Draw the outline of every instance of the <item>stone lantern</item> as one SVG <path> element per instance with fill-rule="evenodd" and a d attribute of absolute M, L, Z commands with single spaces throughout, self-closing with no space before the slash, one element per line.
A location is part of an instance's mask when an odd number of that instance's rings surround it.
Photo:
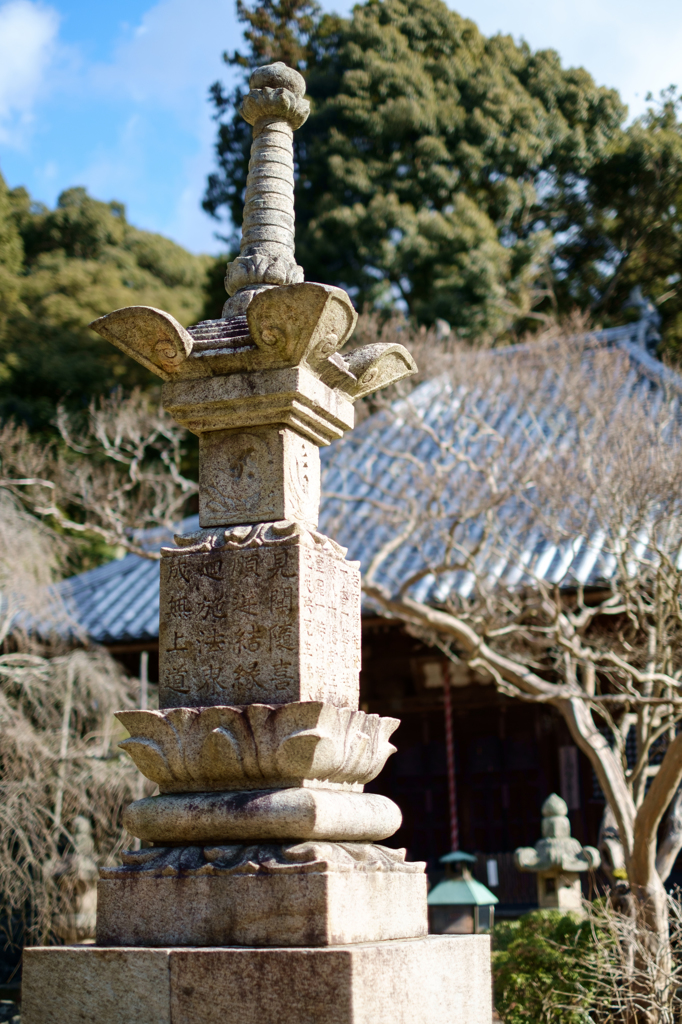
<path fill-rule="evenodd" d="M 539 909 L 555 909 L 582 913 L 580 873 L 598 868 L 601 860 L 598 849 L 588 846 L 582 847 L 578 840 L 571 837 L 567 804 L 559 795 L 551 794 L 542 805 L 542 837 L 533 848 L 519 848 L 515 851 L 514 860 L 518 870 L 536 873 Z"/>
<path fill-rule="evenodd" d="M 440 858 L 440 862 L 446 866 L 446 877 L 432 889 L 427 898 L 429 917 L 429 931 L 433 934 L 477 934 L 492 931 L 494 919 L 494 906 L 500 901 L 485 885 L 472 878 L 469 865 L 476 862 L 476 856 L 459 851 L 454 851 Z"/>

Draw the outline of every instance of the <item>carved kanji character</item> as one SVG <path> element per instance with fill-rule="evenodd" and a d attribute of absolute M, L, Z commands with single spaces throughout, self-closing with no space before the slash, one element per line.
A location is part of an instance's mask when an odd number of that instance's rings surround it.
<path fill-rule="evenodd" d="M 263 685 L 258 677 L 259 665 L 258 661 L 254 661 L 249 664 L 243 663 L 237 664 L 234 669 L 234 676 L 237 684 L 255 685 L 260 687 Z"/>
<path fill-rule="evenodd" d="M 200 574 L 211 579 L 219 580 L 222 579 L 222 560 L 218 559 L 218 560 L 213 559 L 202 563 L 200 570 Z"/>
<path fill-rule="evenodd" d="M 178 693 L 185 694 L 189 693 L 190 687 L 187 681 L 187 673 L 183 671 L 172 674 L 166 681 L 165 685 L 171 690 Z"/>
<path fill-rule="evenodd" d="M 206 696 L 214 696 L 219 690 L 224 690 L 228 684 L 221 682 L 221 676 L 223 672 L 223 666 L 216 663 L 209 663 L 201 667 L 202 681 L 198 689 L 199 693 Z"/>
<path fill-rule="evenodd" d="M 188 566 L 182 561 L 175 559 L 171 563 L 169 570 L 169 580 L 173 581 L 186 583 L 190 581 L 191 574 Z"/>
<path fill-rule="evenodd" d="M 242 589 L 231 591 L 230 597 L 231 609 L 234 612 L 251 615 L 258 615 L 259 611 L 259 604 L 258 599 L 254 594 Z"/>
<path fill-rule="evenodd" d="M 280 617 L 290 616 L 293 611 L 293 591 L 291 587 L 280 587 L 272 590 L 270 597 L 270 605 L 272 613 Z"/>
<path fill-rule="evenodd" d="M 204 597 L 199 612 L 200 616 L 205 620 L 227 618 L 226 602 L 224 598 L 216 600 L 210 598 Z"/>
<path fill-rule="evenodd" d="M 211 652 L 220 651 L 224 650 L 226 642 L 226 638 L 223 634 L 219 633 L 215 626 L 211 631 L 200 631 L 200 636 L 202 639 L 204 650 Z"/>
<path fill-rule="evenodd" d="M 260 625 L 250 623 L 236 631 L 234 641 L 235 647 L 238 653 L 255 653 L 260 650 L 263 639 L 266 635 L 266 628 Z"/>
<path fill-rule="evenodd" d="M 278 662 L 273 667 L 272 680 L 277 690 L 281 690 L 285 689 L 292 684 L 296 682 L 296 675 L 293 663 L 280 658 Z"/>
<path fill-rule="evenodd" d="M 189 649 L 185 642 L 185 637 L 180 635 L 175 630 L 172 646 L 166 648 L 166 653 L 181 652 L 187 652 Z"/>
<path fill-rule="evenodd" d="M 262 556 L 258 551 L 247 551 L 242 555 L 241 568 L 242 575 L 253 577 L 259 577 L 260 573 Z"/>
<path fill-rule="evenodd" d="M 296 632 L 293 625 L 284 623 L 276 625 L 270 628 L 271 649 L 274 650 L 282 648 L 289 651 L 296 650 Z"/>
<path fill-rule="evenodd" d="M 274 551 L 274 571 L 280 573 L 283 578 L 292 578 L 297 576 L 298 570 L 294 561 L 290 557 L 290 551 L 285 548 L 281 548 Z"/>
<path fill-rule="evenodd" d="M 183 618 L 189 618 L 192 610 L 190 601 L 183 595 L 173 595 L 169 601 L 169 613 L 172 615 Z"/>

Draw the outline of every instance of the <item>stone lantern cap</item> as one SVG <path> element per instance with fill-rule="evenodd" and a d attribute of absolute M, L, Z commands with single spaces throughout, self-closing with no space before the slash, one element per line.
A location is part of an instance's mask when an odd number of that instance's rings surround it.
<path fill-rule="evenodd" d="M 518 848 L 513 856 L 517 870 L 537 873 L 558 874 L 565 872 L 578 873 L 598 868 L 601 860 L 599 852 L 596 848 L 589 846 L 583 847 L 577 839 L 571 837 L 567 803 L 558 794 L 551 794 L 542 805 L 542 837 L 533 848 Z"/>

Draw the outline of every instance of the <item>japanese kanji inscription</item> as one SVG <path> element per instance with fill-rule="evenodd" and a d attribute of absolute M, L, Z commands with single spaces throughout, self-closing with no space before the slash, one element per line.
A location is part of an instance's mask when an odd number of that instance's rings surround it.
<path fill-rule="evenodd" d="M 360 660 L 360 579 L 357 567 L 326 551 L 292 544 L 248 549 L 223 549 L 185 554 L 179 549 L 162 560 L 161 574 L 160 652 L 161 664 L 160 702 L 163 707 L 247 704 L 256 701 L 283 703 L 304 700 L 325 700 L 338 706 L 357 707 Z"/>

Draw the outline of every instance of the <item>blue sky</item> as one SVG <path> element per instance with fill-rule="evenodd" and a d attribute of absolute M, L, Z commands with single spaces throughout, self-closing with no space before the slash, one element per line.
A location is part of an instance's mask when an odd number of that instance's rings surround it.
<path fill-rule="evenodd" d="M 216 223 L 199 208 L 206 177 L 212 167 L 215 128 L 206 98 L 209 85 L 229 72 L 220 59 L 221 51 L 238 46 L 242 35 L 231 0 L 0 0 L 0 169 L 11 186 L 24 184 L 35 198 L 52 205 L 62 188 L 83 184 L 97 198 L 122 200 L 133 224 L 165 234 L 196 252 L 218 252 L 222 246 L 214 238 Z M 550 0 L 461 0 L 451 6 L 476 21 L 486 35 L 501 30 L 526 39 L 533 48 L 554 47 L 568 65 L 586 66 L 599 83 L 617 87 L 635 115 L 643 110 L 645 93 L 682 83 L 682 2 L 676 0 Z M 324 6 L 347 14 L 351 2 L 325 0 Z"/>

